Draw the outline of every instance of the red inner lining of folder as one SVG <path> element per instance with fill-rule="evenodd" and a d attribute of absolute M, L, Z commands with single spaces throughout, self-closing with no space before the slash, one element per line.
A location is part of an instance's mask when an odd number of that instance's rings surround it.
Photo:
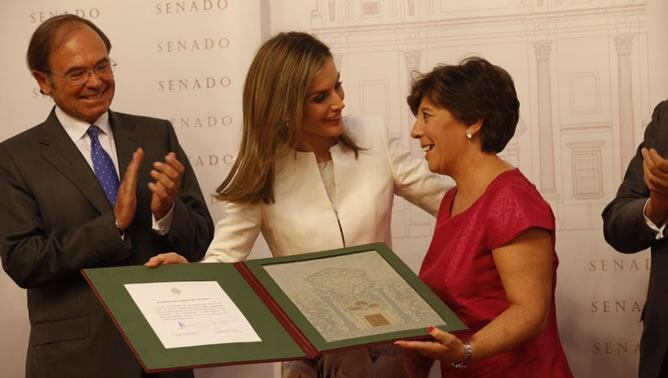
<path fill-rule="evenodd" d="M 315 348 L 296 325 L 292 321 L 283 310 L 280 306 L 257 279 L 250 269 L 246 266 L 244 262 L 238 262 L 233 264 L 235 267 L 246 280 L 257 294 L 278 320 L 297 343 L 307 356 L 309 358 L 316 358 L 319 354 Z"/>

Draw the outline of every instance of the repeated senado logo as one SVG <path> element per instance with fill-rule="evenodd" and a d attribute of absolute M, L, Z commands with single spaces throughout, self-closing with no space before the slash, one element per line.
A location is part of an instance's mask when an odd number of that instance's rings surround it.
<path fill-rule="evenodd" d="M 593 355 L 600 355 L 617 356 L 624 355 L 639 355 L 640 347 L 639 341 L 635 340 L 634 341 L 622 339 L 615 340 L 603 340 L 594 342 L 591 348 Z"/>
<path fill-rule="evenodd" d="M 227 49 L 230 45 L 230 40 L 225 37 L 218 37 L 214 38 L 185 39 L 173 40 L 161 40 L 156 43 L 156 52 L 159 54 L 182 53 L 209 51 L 222 50 Z"/>
<path fill-rule="evenodd" d="M 180 130 L 202 130 L 226 128 L 233 125 L 233 117 L 230 115 L 183 115 L 170 118 L 170 120 L 174 127 Z"/>
<path fill-rule="evenodd" d="M 227 76 L 223 76 L 219 77 L 202 77 L 184 78 L 164 79 L 158 81 L 158 92 L 172 92 L 193 91 L 226 88 L 231 85 L 231 79 Z"/>
<path fill-rule="evenodd" d="M 591 301 L 591 313 L 638 313 L 638 320 L 643 307 L 643 301 L 638 299 L 624 298 L 602 298 Z"/>
<path fill-rule="evenodd" d="M 651 267 L 651 261 L 649 257 L 645 258 L 632 258 L 625 256 L 621 256 L 618 258 L 614 258 L 592 259 L 588 261 L 587 271 L 592 272 L 649 272 Z"/>
<path fill-rule="evenodd" d="M 190 1 L 160 1 L 156 2 L 154 7 L 156 15 L 166 15 L 177 14 L 196 13 L 218 11 L 227 9 L 229 5 L 229 1 L 225 0 L 192 0 Z"/>
<path fill-rule="evenodd" d="M 76 15 L 80 17 L 92 20 L 98 19 L 101 15 L 101 12 L 99 8 L 92 8 L 76 7 L 78 8 L 64 9 L 46 9 L 30 12 L 29 16 L 29 20 L 30 24 L 40 24 L 47 19 L 57 15 L 68 14 Z"/>
<path fill-rule="evenodd" d="M 234 163 L 235 157 L 236 155 L 232 153 L 209 153 L 207 154 L 188 155 L 188 159 L 193 167 L 197 168 L 210 167 L 229 166 Z"/>

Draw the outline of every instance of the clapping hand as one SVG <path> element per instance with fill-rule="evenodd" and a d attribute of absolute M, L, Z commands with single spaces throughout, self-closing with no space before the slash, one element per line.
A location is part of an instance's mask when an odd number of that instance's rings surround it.
<path fill-rule="evenodd" d="M 133 153 L 132 159 L 127 168 L 122 181 L 119 186 L 116 203 L 114 207 L 114 215 L 120 231 L 126 230 L 132 222 L 136 211 L 136 188 L 138 172 L 144 155 L 143 149 L 139 148 Z"/>
<path fill-rule="evenodd" d="M 641 151 L 643 158 L 643 177 L 645 184 L 650 192 L 650 198 L 646 208 L 646 215 L 656 224 L 662 224 L 668 216 L 668 160 L 661 157 L 655 149 L 648 149 L 643 147 Z"/>
<path fill-rule="evenodd" d="M 153 169 L 150 173 L 155 182 L 149 183 L 149 189 L 152 193 L 151 205 L 151 210 L 157 220 L 162 219 L 170 210 L 177 196 L 181 186 L 181 181 L 185 168 L 177 158 L 175 153 L 171 152 L 166 155 L 164 162 L 153 162 Z"/>

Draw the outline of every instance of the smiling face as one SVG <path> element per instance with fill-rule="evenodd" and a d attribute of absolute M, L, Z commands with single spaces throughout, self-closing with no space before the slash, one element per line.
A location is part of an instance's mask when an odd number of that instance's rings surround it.
<path fill-rule="evenodd" d="M 303 108 L 302 130 L 298 138 L 299 147 L 308 151 L 323 152 L 336 143 L 336 138 L 343 133 L 342 110 L 345 106 L 343 101 L 344 95 L 342 84 L 339 80 L 339 74 L 333 61 L 330 57 L 325 62 L 322 68 L 312 81 L 308 89 Z"/>
<path fill-rule="evenodd" d="M 75 85 L 63 77 L 76 72 L 81 72 L 87 70 L 93 71 L 94 67 L 109 61 L 108 52 L 104 42 L 94 30 L 82 23 L 63 28 L 56 36 L 54 46 L 48 60 L 51 74 L 38 71 L 32 72 L 44 94 L 51 96 L 58 107 L 72 117 L 92 123 L 108 110 L 113 98 L 115 86 L 112 72 L 101 77 L 92 72 L 87 80 L 83 83 Z"/>
<path fill-rule="evenodd" d="M 469 126 L 458 120 L 446 109 L 435 106 L 426 95 L 421 101 L 416 115 L 417 119 L 411 132 L 412 137 L 419 140 L 430 170 L 437 173 L 451 175 L 456 167 L 457 159 L 464 154 L 477 143 L 466 138 L 467 130 L 475 135 L 480 127 L 479 123 Z"/>

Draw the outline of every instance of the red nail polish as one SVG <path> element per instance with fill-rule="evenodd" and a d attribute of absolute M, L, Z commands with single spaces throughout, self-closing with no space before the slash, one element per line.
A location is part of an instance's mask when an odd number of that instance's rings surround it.
<path fill-rule="evenodd" d="M 427 328 L 427 332 L 431 334 L 434 329 L 434 328 L 435 327 L 431 326 Z"/>

